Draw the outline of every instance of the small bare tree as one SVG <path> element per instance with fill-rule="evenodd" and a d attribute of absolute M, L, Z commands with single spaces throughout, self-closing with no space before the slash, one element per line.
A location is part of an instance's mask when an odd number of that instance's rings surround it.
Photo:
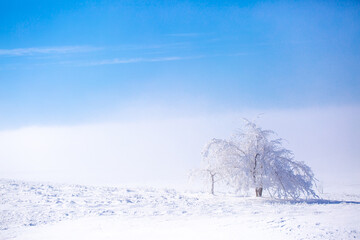
<path fill-rule="evenodd" d="M 221 140 L 217 139 L 213 139 L 212 141 L 208 143 L 205 147 L 205 151 L 202 153 L 203 157 L 203 163 L 204 165 L 201 171 L 206 178 L 209 178 L 211 185 L 211 194 L 214 194 L 215 183 L 220 182 L 227 181 L 229 173 L 223 160 L 225 156 L 222 156 L 222 154 L 227 153 L 226 148 L 228 147 L 226 141 Z M 228 154 L 227 157 L 231 157 Z"/>

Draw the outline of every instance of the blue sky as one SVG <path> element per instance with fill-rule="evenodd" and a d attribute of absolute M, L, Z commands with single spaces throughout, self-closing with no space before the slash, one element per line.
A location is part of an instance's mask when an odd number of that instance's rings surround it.
<path fill-rule="evenodd" d="M 14 128 L 31 125 L 74 124 L 125 118 L 126 109 L 137 109 L 142 112 L 152 108 L 177 109 L 181 112 L 239 111 L 245 109 L 288 109 L 320 106 L 359 105 L 360 99 L 360 6 L 357 1 L 223 1 L 112 1 L 39 1 L 0 1 L 0 129 Z"/>

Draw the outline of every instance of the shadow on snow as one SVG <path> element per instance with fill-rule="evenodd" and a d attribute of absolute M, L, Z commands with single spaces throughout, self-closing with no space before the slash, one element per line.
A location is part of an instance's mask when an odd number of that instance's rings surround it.
<path fill-rule="evenodd" d="M 287 204 L 285 203 L 296 204 L 330 204 L 328 205 L 337 204 L 360 204 L 360 202 L 358 201 L 335 200 L 319 199 L 304 199 L 292 200 L 288 199 L 286 200 L 275 200 L 274 203 L 282 203 Z"/>

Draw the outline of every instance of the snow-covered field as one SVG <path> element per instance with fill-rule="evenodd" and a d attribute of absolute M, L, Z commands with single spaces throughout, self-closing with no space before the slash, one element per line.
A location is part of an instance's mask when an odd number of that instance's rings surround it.
<path fill-rule="evenodd" d="M 60 184 L 49 184 L 0 179 L 0 239 L 30 240 L 35 239 L 43 240 L 56 239 L 356 239 L 360 238 L 360 196 L 359 185 L 352 186 L 331 191 L 324 189 L 325 193 L 321 195 L 322 199 L 302 201 L 278 200 L 273 200 L 266 198 L 241 197 L 230 194 L 220 194 L 213 196 L 206 193 L 180 192 L 168 189 L 98 187 Z"/>

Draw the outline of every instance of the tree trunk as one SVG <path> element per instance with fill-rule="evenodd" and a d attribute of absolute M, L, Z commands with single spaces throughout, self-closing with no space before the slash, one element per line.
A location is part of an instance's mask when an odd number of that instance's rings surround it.
<path fill-rule="evenodd" d="M 255 189 L 256 193 L 256 197 L 262 197 L 262 192 L 263 188 L 261 187 Z"/>
<path fill-rule="evenodd" d="M 214 195 L 214 182 L 215 182 L 214 178 L 215 174 L 211 174 L 211 194 Z"/>

